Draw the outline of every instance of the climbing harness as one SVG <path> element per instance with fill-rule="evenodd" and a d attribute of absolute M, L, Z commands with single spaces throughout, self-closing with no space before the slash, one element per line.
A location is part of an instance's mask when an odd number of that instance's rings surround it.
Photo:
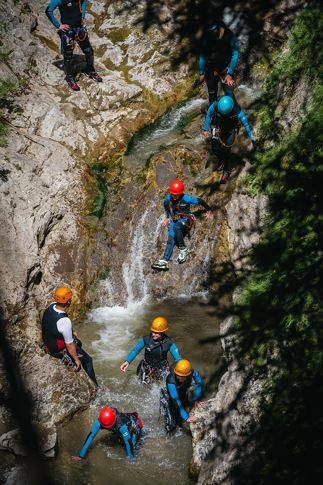
<path fill-rule="evenodd" d="M 138 366 L 137 371 L 137 375 L 141 382 L 148 385 L 152 383 L 160 382 L 160 381 L 164 380 L 169 372 L 169 364 L 167 363 L 160 368 L 156 368 L 149 365 L 146 361 L 142 360 Z"/>
<path fill-rule="evenodd" d="M 68 31 L 63 33 L 62 36 L 65 41 L 67 46 L 71 46 L 72 50 L 74 50 L 76 43 L 77 42 L 81 42 L 85 41 L 86 37 L 88 36 L 88 32 L 86 26 L 83 26 L 79 27 L 73 28 Z"/>

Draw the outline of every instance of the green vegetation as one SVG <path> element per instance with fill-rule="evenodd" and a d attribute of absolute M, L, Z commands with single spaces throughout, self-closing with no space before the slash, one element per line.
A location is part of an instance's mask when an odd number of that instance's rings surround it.
<path fill-rule="evenodd" d="M 8 124 L 4 118 L 1 109 L 5 104 L 7 96 L 14 93 L 15 92 L 19 89 L 19 85 L 16 84 L 9 81 L 4 81 L 0 80 L 0 146 L 5 146 L 6 144 L 6 139 L 8 131 Z"/>
<path fill-rule="evenodd" d="M 94 164 L 91 166 L 91 170 L 94 174 L 96 178 L 96 182 L 98 193 L 93 202 L 93 205 L 90 214 L 95 216 L 100 219 L 102 217 L 107 200 L 106 189 L 106 183 L 105 179 L 103 175 L 104 167 L 98 164 Z"/>
<path fill-rule="evenodd" d="M 322 254 L 323 240 L 322 188 L 323 184 L 323 122 L 323 84 L 319 77 L 319 70 L 322 63 L 322 52 L 319 41 L 323 26 L 323 16 L 317 9 L 306 9 L 301 13 L 289 38 L 288 50 L 276 55 L 258 111 L 260 122 L 260 144 L 262 148 L 255 158 L 254 172 L 248 180 L 249 188 L 254 194 L 258 190 L 268 196 L 269 214 L 262 230 L 260 243 L 252 251 L 251 260 L 253 268 L 234 310 L 239 341 L 238 358 L 251 376 L 266 378 L 261 400 L 262 416 L 259 429 L 255 430 L 254 436 L 258 444 L 258 455 L 252 457 L 250 466 L 237 467 L 238 484 L 289 484 L 320 483 L 323 474 L 320 456 L 322 451 L 323 417 L 321 410 L 323 398 L 323 313 L 322 290 L 323 262 Z M 299 80 L 305 80 L 310 88 L 305 107 L 290 131 L 282 130 L 278 123 L 293 94 L 294 88 Z M 241 446 L 246 449 L 246 442 Z"/>

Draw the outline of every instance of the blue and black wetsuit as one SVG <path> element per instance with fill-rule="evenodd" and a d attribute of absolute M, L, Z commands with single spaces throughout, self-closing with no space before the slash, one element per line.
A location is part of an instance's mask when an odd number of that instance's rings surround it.
<path fill-rule="evenodd" d="M 189 415 L 186 408 L 191 406 L 196 401 L 201 399 L 203 391 L 202 379 L 199 373 L 194 368 L 191 375 L 187 377 L 185 381 L 182 383 L 177 380 L 174 372 L 175 364 L 170 367 L 170 371 L 166 381 L 166 387 L 161 390 L 161 408 L 164 414 L 165 420 L 165 430 L 169 433 L 175 430 L 177 426 L 183 421 L 187 421 Z M 193 396 L 190 400 L 189 391 L 193 380 L 195 384 Z"/>
<path fill-rule="evenodd" d="M 236 101 L 235 101 L 233 109 L 229 114 L 224 115 L 219 112 L 218 107 L 218 103 L 216 100 L 209 108 L 206 115 L 204 125 L 204 131 L 209 131 L 211 126 L 215 128 L 214 134 L 212 134 L 212 149 L 215 154 L 224 164 L 228 163 L 232 145 L 233 145 L 237 131 L 239 127 L 240 123 L 242 123 L 249 137 L 250 141 L 253 141 L 253 136 L 247 118 L 245 114 Z"/>
<path fill-rule="evenodd" d="M 219 80 L 225 94 L 229 95 L 234 98 L 233 92 L 233 88 L 222 82 L 222 79 L 228 74 L 234 77 L 234 72 L 238 61 L 239 53 L 239 42 L 236 36 L 223 22 L 219 22 L 216 26 L 224 28 L 224 33 L 221 39 L 217 38 L 216 28 L 214 32 L 210 32 L 206 35 L 204 52 L 200 54 L 198 61 L 198 71 L 200 75 L 204 74 L 208 89 L 210 104 L 217 99 L 218 86 Z"/>
<path fill-rule="evenodd" d="M 84 458 L 94 438 L 101 429 L 109 431 L 115 434 L 119 434 L 120 438 L 122 438 L 126 448 L 126 452 L 129 459 L 134 459 L 134 448 L 140 437 L 142 425 L 137 413 L 122 413 L 114 408 L 117 414 L 117 419 L 115 424 L 112 429 L 107 429 L 101 426 L 99 420 L 95 421 L 88 436 L 87 437 L 79 454 L 80 458 Z"/>
<path fill-rule="evenodd" d="M 169 368 L 167 357 L 169 351 L 176 362 L 181 359 L 178 349 L 174 342 L 164 333 L 161 340 L 154 340 L 151 334 L 149 334 L 140 339 L 136 346 L 134 348 L 129 354 L 126 359 L 129 364 L 131 363 L 142 349 L 145 349 L 144 359 L 140 363 L 137 370 L 137 374 L 143 382 L 158 381 L 164 379 Z"/>
<path fill-rule="evenodd" d="M 73 78 L 73 72 L 71 64 L 73 55 L 73 51 L 76 41 L 85 55 L 87 64 L 87 68 L 89 72 L 95 71 L 94 66 L 94 53 L 88 37 L 88 33 L 86 27 L 82 25 L 83 20 L 86 14 L 86 0 L 51 0 L 46 10 L 46 15 L 57 30 L 61 24 L 67 24 L 70 28 L 67 32 L 57 31 L 61 39 L 61 49 L 64 59 L 64 68 L 67 79 Z M 57 8 L 58 8 L 60 14 L 61 22 L 58 21 L 54 13 Z"/>
<path fill-rule="evenodd" d="M 169 235 L 164 254 L 162 259 L 169 261 L 172 255 L 175 244 L 181 249 L 185 248 L 184 237 L 187 235 L 193 220 L 190 210 L 190 205 L 202 205 L 205 209 L 210 210 L 209 206 L 202 198 L 196 198 L 186 194 L 181 195 L 179 199 L 174 200 L 169 193 L 164 200 L 164 206 L 167 218 L 171 218 L 171 222 L 168 227 L 168 233 Z"/>

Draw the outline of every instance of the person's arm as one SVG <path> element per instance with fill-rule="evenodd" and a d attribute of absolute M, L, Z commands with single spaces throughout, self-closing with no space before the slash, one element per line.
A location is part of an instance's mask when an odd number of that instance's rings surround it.
<path fill-rule="evenodd" d="M 236 36 L 236 35 L 233 34 L 231 38 L 230 45 L 232 53 L 231 61 L 230 62 L 227 73 L 231 76 L 233 77 L 236 66 L 238 61 L 239 53 L 239 42 Z"/>
<path fill-rule="evenodd" d="M 206 57 L 203 55 L 199 55 L 198 62 L 198 73 L 200 76 L 204 74 L 206 63 Z"/>
<path fill-rule="evenodd" d="M 133 460 L 134 459 L 133 448 L 131 439 L 131 435 L 126 424 L 123 424 L 119 429 L 119 431 L 125 444 L 127 456 L 130 460 Z"/>
<path fill-rule="evenodd" d="M 131 351 L 128 355 L 126 360 L 129 364 L 135 359 L 138 354 L 144 347 L 145 345 L 143 337 L 142 339 L 140 339 L 136 345 Z"/>
<path fill-rule="evenodd" d="M 179 359 L 180 361 L 182 358 L 179 353 L 177 346 L 173 343 L 170 348 L 169 350 L 173 357 L 176 363 Z"/>
<path fill-rule="evenodd" d="M 87 437 L 79 454 L 80 459 L 81 458 L 84 458 L 87 452 L 90 445 L 97 434 L 98 432 L 101 428 L 99 421 L 97 420 L 92 427 L 90 432 Z"/>
<path fill-rule="evenodd" d="M 211 210 L 211 208 L 204 199 L 200 198 L 196 198 L 188 195 L 185 195 L 185 202 L 186 200 L 189 204 L 196 205 L 201 205 L 207 210 Z"/>
<path fill-rule="evenodd" d="M 203 391 L 203 387 L 202 378 L 199 373 L 195 370 L 194 369 L 192 375 L 194 382 L 195 380 L 194 399 L 196 401 L 197 401 L 201 399 Z"/>
<path fill-rule="evenodd" d="M 176 401 L 177 404 L 180 411 L 180 415 L 182 418 L 182 419 L 186 421 L 189 417 L 189 415 L 183 406 L 179 398 L 177 390 L 175 385 L 173 384 L 168 384 L 167 387 L 169 394 L 172 399 Z"/>
<path fill-rule="evenodd" d="M 59 29 L 60 25 L 59 21 L 56 18 L 54 14 L 54 10 L 61 4 L 61 0 L 51 0 L 45 11 L 48 18 L 54 26 L 55 28 Z"/>
<path fill-rule="evenodd" d="M 86 14 L 87 2 L 86 0 L 82 0 L 82 19 L 84 19 Z"/>
<path fill-rule="evenodd" d="M 164 207 L 167 219 L 168 217 L 169 219 L 171 215 L 170 206 L 170 197 L 171 196 L 167 195 L 164 200 Z"/>
<path fill-rule="evenodd" d="M 212 103 L 210 107 L 208 109 L 205 119 L 203 130 L 205 131 L 209 131 L 211 122 L 211 120 L 216 114 L 214 103 Z"/>
<path fill-rule="evenodd" d="M 253 136 L 249 125 L 248 120 L 245 114 L 241 109 L 238 116 L 238 117 L 240 121 L 241 121 L 245 128 L 247 133 L 250 140 L 253 141 Z"/>

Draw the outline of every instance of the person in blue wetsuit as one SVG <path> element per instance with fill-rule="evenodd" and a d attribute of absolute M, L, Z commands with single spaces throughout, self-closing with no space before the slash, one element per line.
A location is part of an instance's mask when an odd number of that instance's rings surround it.
<path fill-rule="evenodd" d="M 86 13 L 86 0 L 51 0 L 46 10 L 46 15 L 57 30 L 61 40 L 61 50 L 64 60 L 64 69 L 66 76 L 66 80 L 70 88 L 75 91 L 81 90 L 76 82 L 72 67 L 73 50 L 75 46 L 76 41 L 86 57 L 87 67 L 86 74 L 92 79 L 97 82 L 102 82 L 101 76 L 95 71 L 94 64 L 94 55 L 92 47 L 89 40 L 87 28 L 84 24 L 84 20 Z M 60 22 L 56 18 L 54 12 L 58 8 L 60 15 Z"/>
<path fill-rule="evenodd" d="M 204 43 L 203 53 L 200 54 L 198 61 L 198 70 L 200 82 L 206 81 L 209 97 L 210 104 L 217 99 L 218 87 L 220 81 L 224 93 L 233 97 L 234 77 L 234 72 L 238 61 L 239 53 L 239 41 L 235 35 L 222 21 L 211 24 L 207 27 L 203 45 Z"/>
<path fill-rule="evenodd" d="M 179 352 L 176 345 L 165 333 L 168 329 L 168 322 L 166 318 L 162 316 L 158 316 L 152 321 L 150 334 L 143 337 L 129 354 L 126 361 L 119 367 L 121 371 L 126 372 L 130 364 L 142 349 L 145 349 L 144 359 L 139 363 L 137 370 L 137 375 L 143 383 L 157 382 L 164 379 L 169 370 L 169 364 L 167 358 L 169 351 L 176 362 L 181 359 Z"/>
<path fill-rule="evenodd" d="M 209 138 L 211 129 L 212 143 L 212 150 L 218 159 L 218 170 L 223 171 L 220 183 L 226 183 L 229 179 L 229 171 L 228 164 L 232 146 L 237 132 L 241 123 L 242 123 L 247 133 L 251 143 L 251 148 L 254 148 L 254 142 L 252 133 L 246 116 L 244 112 L 233 97 L 228 96 L 222 96 L 219 100 L 212 103 L 208 110 L 206 115 L 203 129 L 205 138 Z"/>
<path fill-rule="evenodd" d="M 109 430 L 115 434 L 118 434 L 123 441 L 126 449 L 127 456 L 130 460 L 134 460 L 134 449 L 140 437 L 143 425 L 140 418 L 136 412 L 130 413 L 121 413 L 116 408 L 110 407 L 103 407 L 100 412 L 99 417 L 95 422 L 90 431 L 86 439 L 78 456 L 73 457 L 74 460 L 80 460 L 84 458 L 92 442 L 97 434 L 101 429 L 105 429 Z"/>
<path fill-rule="evenodd" d="M 166 387 L 161 390 L 160 403 L 160 407 L 165 419 L 165 429 L 167 433 L 171 433 L 184 421 L 189 423 L 197 420 L 196 416 L 189 414 L 187 410 L 194 404 L 198 409 L 204 405 L 200 401 L 203 392 L 202 379 L 198 372 L 192 368 L 190 361 L 183 359 L 171 366 L 169 375 L 166 380 Z M 193 380 L 195 384 L 193 397 L 189 397 L 189 391 Z"/>
<path fill-rule="evenodd" d="M 151 265 L 153 269 L 162 270 L 168 270 L 168 264 L 173 252 L 174 246 L 177 245 L 179 249 L 179 254 L 177 260 L 180 264 L 185 262 L 188 254 L 188 250 L 185 244 L 184 239 L 189 233 L 195 219 L 190 210 L 190 206 L 200 204 L 208 211 L 205 215 L 209 218 L 213 217 L 208 204 L 202 198 L 196 198 L 184 193 L 184 185 L 182 181 L 175 179 L 170 185 L 169 192 L 171 193 L 165 197 L 164 202 L 166 217 L 162 223 L 163 227 L 168 226 L 168 239 L 162 259 Z"/>

